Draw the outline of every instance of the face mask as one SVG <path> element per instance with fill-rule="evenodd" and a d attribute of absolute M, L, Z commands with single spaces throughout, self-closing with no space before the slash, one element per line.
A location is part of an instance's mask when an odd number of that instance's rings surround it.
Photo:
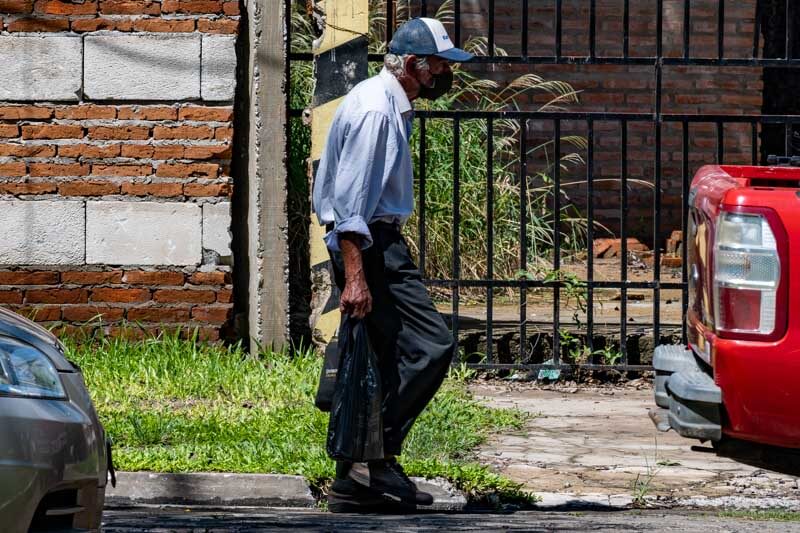
<path fill-rule="evenodd" d="M 419 92 L 419 97 L 430 100 L 434 100 L 446 94 L 451 90 L 453 83 L 453 74 L 451 70 L 433 76 L 434 80 L 433 84 L 429 87 L 421 86 Z"/>

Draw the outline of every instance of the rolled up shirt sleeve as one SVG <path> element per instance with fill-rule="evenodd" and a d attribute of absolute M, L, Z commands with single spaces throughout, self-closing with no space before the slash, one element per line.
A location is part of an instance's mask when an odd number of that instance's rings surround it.
<path fill-rule="evenodd" d="M 335 178 L 333 206 L 334 216 L 334 228 L 325 237 L 326 246 L 333 251 L 340 251 L 339 242 L 340 234 L 353 233 L 362 236 L 361 248 L 366 249 L 373 245 L 373 240 L 368 225 L 376 210 L 384 187 L 395 163 L 398 151 L 396 133 L 387 115 L 376 111 L 369 111 L 352 120 L 344 141 Z"/>

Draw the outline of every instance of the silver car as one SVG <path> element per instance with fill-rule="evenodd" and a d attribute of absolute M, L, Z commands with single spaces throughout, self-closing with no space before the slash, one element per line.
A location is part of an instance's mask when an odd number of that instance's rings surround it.
<path fill-rule="evenodd" d="M 39 529 L 96 529 L 100 527 L 107 477 L 111 461 L 110 448 L 87 391 L 80 369 L 65 358 L 62 344 L 51 333 L 34 323 L 0 307 L 0 533 L 13 533 Z"/>

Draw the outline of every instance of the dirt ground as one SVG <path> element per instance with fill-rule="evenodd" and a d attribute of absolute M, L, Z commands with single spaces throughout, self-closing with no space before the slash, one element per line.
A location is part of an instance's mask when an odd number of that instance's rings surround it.
<path fill-rule="evenodd" d="M 654 407 L 652 385 L 645 380 L 638 380 L 621 387 L 539 387 L 535 385 L 494 382 L 472 386 L 474 394 L 489 405 L 499 407 L 516 407 L 534 415 L 521 431 L 494 436 L 480 452 L 480 459 L 534 492 L 555 495 L 593 497 L 599 500 L 616 498 L 626 504 L 637 494 L 666 502 L 701 503 L 715 500 L 725 506 L 770 506 L 783 507 L 800 505 L 800 473 L 782 459 L 763 461 L 772 452 L 749 448 L 734 459 L 718 455 L 710 445 L 682 438 L 673 432 L 658 433 L 648 416 L 648 409 Z"/>

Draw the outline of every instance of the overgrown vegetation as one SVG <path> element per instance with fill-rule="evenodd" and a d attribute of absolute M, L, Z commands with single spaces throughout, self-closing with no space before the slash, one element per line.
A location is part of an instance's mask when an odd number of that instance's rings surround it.
<path fill-rule="evenodd" d="M 730 518 L 743 519 L 757 521 L 800 522 L 800 512 L 781 509 L 771 509 L 767 510 L 747 510 L 725 511 L 720 512 L 719 515 L 722 518 Z"/>
<path fill-rule="evenodd" d="M 314 408 L 313 401 L 322 359 L 311 351 L 296 354 L 263 352 L 256 357 L 247 356 L 238 346 L 225 347 L 180 339 L 176 333 L 139 341 L 101 337 L 83 345 L 66 338 L 68 357 L 81 366 L 100 417 L 115 444 L 115 461 L 119 470 L 175 472 L 213 471 L 293 474 L 305 476 L 322 487 L 334 476 L 334 465 L 324 452 L 328 416 Z M 478 500 L 495 493 L 505 500 L 528 500 L 520 486 L 474 462 L 472 451 L 492 433 L 508 428 L 521 428 L 525 415 L 516 410 L 490 409 L 477 403 L 467 392 L 463 373 L 451 377 L 415 425 L 401 458 L 410 474 L 428 477 L 444 476 Z"/>

